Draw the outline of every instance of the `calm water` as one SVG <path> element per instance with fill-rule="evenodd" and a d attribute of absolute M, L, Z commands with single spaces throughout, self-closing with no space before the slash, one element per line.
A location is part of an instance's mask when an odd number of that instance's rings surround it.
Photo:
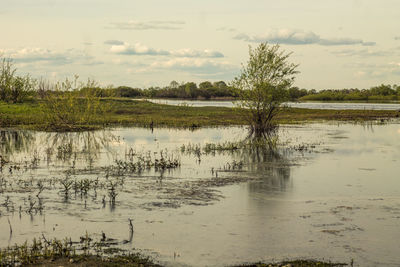
<path fill-rule="evenodd" d="M 342 103 L 320 102 L 287 102 L 285 105 L 296 108 L 318 109 L 341 110 L 400 110 L 400 103 Z M 148 99 L 148 101 L 161 104 L 176 105 L 187 105 L 197 107 L 211 106 L 216 107 L 233 107 L 235 106 L 234 102 L 230 101 L 210 101 L 188 100 L 181 100 L 159 99 Z"/>
<path fill-rule="evenodd" d="M 108 236 L 121 241 L 129 239 L 128 217 L 133 219 L 135 232 L 131 243 L 119 245 L 126 249 L 136 248 L 165 264 L 173 266 L 224 266 L 237 263 L 261 261 L 275 261 L 297 258 L 312 258 L 346 262 L 354 258 L 355 266 L 398 266 L 400 262 L 398 241 L 400 237 L 400 123 L 394 122 L 385 125 L 365 124 L 308 124 L 300 126 L 283 126 L 280 130 L 280 145 L 273 151 L 248 149 L 210 153 L 195 149 L 196 145 L 201 148 L 207 143 L 219 143 L 243 140 L 246 136 L 246 129 L 237 127 L 223 128 L 207 128 L 194 131 L 182 130 L 127 128 L 95 132 L 61 134 L 25 131 L 0 131 L 0 154 L 9 161 L 0 174 L 0 247 L 10 245 L 41 236 L 62 238 L 68 236 L 76 240 L 86 232 L 99 237 L 102 231 Z M 115 173 L 115 160 L 129 161 L 139 157 L 160 159 L 161 155 L 165 158 L 181 161 L 181 167 L 164 171 L 151 169 L 136 173 Z M 97 190 L 90 189 L 86 195 L 72 191 L 67 199 L 59 182 L 67 178 L 74 181 L 97 181 Z M 109 201 L 108 184 L 118 181 L 115 206 Z M 39 181 L 43 181 L 44 188 L 37 198 Z M 7 218 L 11 223 L 14 231 L 10 237 Z M 27 212 L 34 201 L 33 212 Z M 240 162 L 241 168 L 231 167 Z M 19 166 L 10 170 L 9 166 Z"/>

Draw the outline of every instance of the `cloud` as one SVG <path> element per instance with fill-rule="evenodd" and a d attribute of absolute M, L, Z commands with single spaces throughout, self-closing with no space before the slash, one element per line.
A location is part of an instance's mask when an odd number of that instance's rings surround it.
<path fill-rule="evenodd" d="M 317 34 L 311 31 L 298 30 L 288 29 L 272 29 L 261 35 L 250 36 L 246 34 L 242 33 L 236 35 L 232 39 L 240 40 L 257 43 L 262 42 L 267 42 L 280 44 L 297 45 L 301 45 L 316 44 L 326 46 L 358 45 L 369 46 L 373 46 L 377 43 L 373 42 L 365 42 L 361 39 L 345 38 L 337 38 L 323 39 Z"/>
<path fill-rule="evenodd" d="M 0 54 L 4 54 L 4 56 L 9 57 L 17 64 L 32 64 L 36 63 L 47 64 L 56 66 L 60 66 L 74 63 L 84 65 L 94 65 L 103 64 L 103 62 L 98 60 L 82 51 L 77 50 L 73 49 L 69 49 L 64 51 L 56 51 L 49 49 L 39 48 L 35 48 L 25 47 L 27 48 L 16 49 L 0 50 Z"/>
<path fill-rule="evenodd" d="M 395 76 L 400 76 L 400 62 L 390 62 L 385 64 L 379 63 L 380 64 L 374 63 L 365 63 L 359 62 L 357 63 L 353 63 L 348 65 L 348 67 L 355 69 L 354 74 L 355 77 L 369 79 L 381 79 L 389 78 Z"/>
<path fill-rule="evenodd" d="M 137 43 L 133 45 L 131 45 L 127 43 L 123 43 L 122 45 L 112 45 L 110 49 L 110 52 L 115 54 L 126 55 L 161 55 L 165 56 L 166 55 L 170 55 L 170 52 L 165 50 L 155 49 L 146 46 L 139 43 Z"/>
<path fill-rule="evenodd" d="M 267 42 L 283 44 L 291 44 L 295 45 L 304 44 L 310 44 L 317 43 L 321 40 L 319 36 L 312 32 L 299 31 L 286 29 L 282 29 L 278 30 L 272 30 L 264 34 L 260 35 L 256 35 L 251 37 L 245 34 L 239 34 L 234 37 L 234 39 L 242 40 L 250 42 Z"/>
<path fill-rule="evenodd" d="M 107 40 L 103 43 L 109 45 L 123 45 L 124 43 L 123 41 L 115 40 Z"/>
<path fill-rule="evenodd" d="M 141 69 L 137 69 L 137 72 L 149 72 L 171 70 L 176 71 L 180 71 L 197 75 L 218 76 L 230 74 L 234 72 L 238 71 L 238 67 L 228 62 L 217 61 L 213 59 L 193 58 L 175 58 L 170 60 L 162 61 L 156 61 L 152 63 L 146 67 Z"/>
<path fill-rule="evenodd" d="M 221 58 L 225 56 L 220 52 L 206 49 L 206 50 L 183 49 L 179 50 L 170 50 L 154 49 L 140 43 L 137 43 L 133 45 L 124 42 L 121 44 L 111 46 L 110 51 L 112 53 L 122 55 L 150 55 L 179 57 L 202 58 Z"/>
<path fill-rule="evenodd" d="M 392 53 L 388 51 L 377 50 L 367 49 L 346 49 L 342 50 L 332 51 L 331 53 L 337 56 L 344 57 L 350 57 L 355 56 L 364 58 L 367 57 L 383 57 L 391 55 Z"/>
<path fill-rule="evenodd" d="M 375 42 L 364 42 L 364 41 L 360 39 L 344 38 L 338 38 L 336 39 L 320 39 L 319 43 L 320 45 L 329 46 L 351 45 L 373 46 L 377 45 L 376 44 Z"/>
<path fill-rule="evenodd" d="M 111 25 L 112 26 L 106 27 L 111 29 L 130 30 L 179 30 L 183 28 L 183 25 L 187 24 L 183 21 L 155 21 L 141 22 L 133 20 L 126 22 L 118 22 L 110 23 Z"/>
<path fill-rule="evenodd" d="M 400 36 L 395 36 L 394 39 L 396 40 L 400 40 Z"/>
<path fill-rule="evenodd" d="M 190 57 L 209 58 L 221 58 L 225 56 L 220 52 L 206 49 L 207 50 L 200 50 L 186 49 L 182 49 L 180 50 L 172 51 L 169 53 L 173 56 L 178 57 Z"/>

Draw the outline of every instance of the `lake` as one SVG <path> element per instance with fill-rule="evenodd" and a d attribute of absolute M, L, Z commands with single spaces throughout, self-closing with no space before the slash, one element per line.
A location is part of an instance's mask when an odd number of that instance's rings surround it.
<path fill-rule="evenodd" d="M 353 124 L 349 123 L 315 123 L 299 125 L 284 125 L 280 127 L 278 145 L 269 149 L 249 147 L 234 149 L 236 142 L 246 139 L 247 131 L 245 127 L 203 128 L 196 130 L 121 128 L 90 132 L 72 133 L 52 133 L 17 130 L 0 130 L 0 155 L 9 163 L 3 163 L 0 175 L 0 247 L 17 244 L 42 236 L 62 238 L 67 237 L 77 240 L 86 233 L 99 238 L 103 232 L 108 237 L 115 239 L 118 247 L 125 249 L 135 249 L 168 266 L 224 266 L 246 262 L 269 261 L 303 258 L 321 259 L 348 263 L 353 259 L 356 266 L 398 266 L 400 262 L 399 246 L 400 234 L 400 120 L 384 124 L 372 123 Z M 134 234 L 130 237 L 129 218 L 133 222 Z M 10 235 L 8 218 L 13 230 Z M 69 181 L 72 185 L 66 190 Z"/>
<path fill-rule="evenodd" d="M 283 105 L 295 108 L 318 109 L 341 110 L 400 110 L 400 103 L 364 103 L 328 102 L 288 102 Z M 236 102 L 228 101 L 223 101 L 203 100 L 205 101 L 197 100 L 184 100 L 162 99 L 146 99 L 149 101 L 160 104 L 175 105 L 186 105 L 196 107 L 212 106 L 213 107 L 234 107 Z"/>

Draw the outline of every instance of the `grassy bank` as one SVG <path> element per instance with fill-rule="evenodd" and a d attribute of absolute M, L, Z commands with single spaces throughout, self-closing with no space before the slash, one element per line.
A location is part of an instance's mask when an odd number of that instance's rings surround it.
<path fill-rule="evenodd" d="M 133 101 L 128 99 L 114 98 L 106 98 L 100 100 L 100 105 L 107 106 L 107 112 L 91 116 L 82 123 L 66 128 L 59 125 L 52 124 L 48 122 L 49 111 L 45 107 L 43 100 L 32 100 L 28 102 L 13 104 L 0 102 L 0 127 L 11 127 L 44 130 L 74 130 L 99 128 L 111 126 L 178 127 L 226 126 L 229 125 L 245 125 L 247 124 L 242 115 L 244 111 L 230 108 L 218 107 L 200 107 L 172 106 L 152 103 L 145 101 Z M 279 114 L 277 118 L 278 123 L 292 123 L 305 122 L 319 120 L 342 120 L 355 121 L 372 120 L 383 118 L 395 118 L 400 116 L 400 111 L 360 110 L 316 110 L 308 109 L 288 108 Z"/>

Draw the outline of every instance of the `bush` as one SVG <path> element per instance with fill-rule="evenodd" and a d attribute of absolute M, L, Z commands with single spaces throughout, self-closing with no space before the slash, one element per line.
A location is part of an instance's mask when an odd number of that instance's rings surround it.
<path fill-rule="evenodd" d="M 107 106 L 103 105 L 100 105 L 100 97 L 96 95 L 98 91 L 98 87 L 96 82 L 89 80 L 86 84 L 80 83 L 78 87 L 74 87 L 73 84 L 77 85 L 77 77 L 75 77 L 75 81 L 74 83 L 67 79 L 63 82 L 58 82 L 55 86 L 55 91 L 48 94 L 42 105 L 47 120 L 48 128 L 60 130 L 76 130 L 86 125 L 88 121 L 92 121 L 95 116 L 98 116 L 101 120 L 103 114 L 107 111 Z"/>
<path fill-rule="evenodd" d="M 2 58 L 0 64 L 0 100 L 7 102 L 14 102 L 12 103 L 22 102 L 31 94 L 33 93 L 34 87 L 34 80 L 31 79 L 29 75 L 25 76 L 16 76 L 16 68 L 14 67 L 11 59 Z"/>

